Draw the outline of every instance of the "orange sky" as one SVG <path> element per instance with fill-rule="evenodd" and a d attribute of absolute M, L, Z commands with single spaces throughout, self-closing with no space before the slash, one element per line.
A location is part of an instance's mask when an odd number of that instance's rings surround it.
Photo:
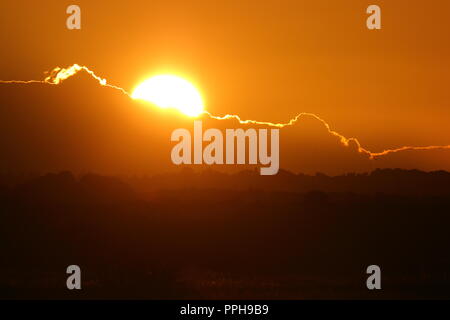
<path fill-rule="evenodd" d="M 110 82 L 130 90 L 139 82 L 150 75 L 164 71 L 177 73 L 193 81 L 203 91 L 208 110 L 216 114 L 235 113 L 245 118 L 284 122 L 301 112 L 312 112 L 327 120 L 334 129 L 348 137 L 357 137 L 364 146 L 375 152 L 406 145 L 450 145 L 450 133 L 448 129 L 450 92 L 447 88 L 450 74 L 450 25 L 447 16 L 450 11 L 450 2 L 443 0 L 428 2 L 412 0 L 380 1 L 301 1 L 250 1 L 246 0 L 214 1 L 207 0 L 175 1 L 166 0 L 124 1 L 6 1 L 0 3 L 0 40 L 2 44 L 0 79 L 41 79 L 43 71 L 76 63 L 88 66 Z M 382 9 L 382 31 L 368 31 L 365 26 L 365 8 L 370 4 L 378 4 Z M 82 31 L 70 31 L 65 28 L 66 6 L 77 3 L 82 8 Z"/>

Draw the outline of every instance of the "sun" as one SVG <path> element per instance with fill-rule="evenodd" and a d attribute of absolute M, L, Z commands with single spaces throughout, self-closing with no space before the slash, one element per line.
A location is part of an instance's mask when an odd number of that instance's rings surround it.
<path fill-rule="evenodd" d="M 141 99 L 152 103 L 161 108 L 173 108 L 178 110 L 188 116 L 194 117 L 198 116 L 204 112 L 204 105 L 201 95 L 195 86 L 185 79 L 172 75 L 156 75 L 144 81 L 135 88 L 131 96 L 134 99 Z"/>

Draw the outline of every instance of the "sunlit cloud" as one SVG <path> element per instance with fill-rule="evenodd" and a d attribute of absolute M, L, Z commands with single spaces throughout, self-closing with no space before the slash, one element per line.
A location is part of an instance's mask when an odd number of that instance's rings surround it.
<path fill-rule="evenodd" d="M 75 75 L 81 71 L 85 71 L 96 80 L 98 81 L 100 85 L 116 89 L 129 96 L 131 95 L 127 91 L 120 87 L 113 85 L 107 83 L 106 79 L 102 78 L 98 76 L 91 70 L 85 66 L 81 66 L 77 64 L 71 66 L 66 68 L 57 67 L 50 71 L 44 73 L 49 75 L 43 79 L 45 80 L 0 80 L 0 83 L 9 84 L 23 84 L 40 83 L 54 85 L 59 85 L 65 80 Z"/>
<path fill-rule="evenodd" d="M 275 123 L 266 121 L 250 120 L 242 120 L 239 115 L 232 115 L 228 114 L 223 116 L 214 115 L 205 110 L 201 113 L 196 113 L 189 116 L 198 116 L 205 114 L 212 119 L 219 120 L 228 120 L 232 119 L 237 121 L 241 124 L 248 124 L 265 125 L 280 128 L 293 125 L 297 122 L 304 116 L 308 116 L 313 117 L 322 123 L 331 135 L 337 137 L 342 144 L 347 147 L 352 143 L 356 145 L 359 153 L 363 153 L 369 156 L 370 159 L 375 159 L 389 154 L 411 150 L 429 150 L 450 149 L 450 145 L 413 146 L 404 146 L 397 148 L 385 150 L 381 152 L 372 152 L 363 147 L 356 138 L 347 138 L 341 134 L 331 129 L 330 125 L 324 120 L 315 114 L 309 113 L 298 113 L 295 117 L 284 123 Z M 42 80 L 0 80 L 0 83 L 7 84 L 23 84 L 40 83 L 52 85 L 58 85 L 67 79 L 75 75 L 81 71 L 84 71 L 97 80 L 100 85 L 112 88 L 120 91 L 133 99 L 132 94 L 131 94 L 121 87 L 113 85 L 107 83 L 107 80 L 98 76 L 86 66 L 82 66 L 78 64 L 75 64 L 66 68 L 57 67 L 50 71 L 46 72 L 47 76 Z"/>

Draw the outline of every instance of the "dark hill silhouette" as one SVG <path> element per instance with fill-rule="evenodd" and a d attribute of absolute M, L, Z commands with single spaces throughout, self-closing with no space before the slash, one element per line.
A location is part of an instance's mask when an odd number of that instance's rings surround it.
<path fill-rule="evenodd" d="M 0 298 L 74 298 L 73 294 L 65 289 L 66 267 L 71 264 L 80 264 L 83 274 L 83 291 L 77 298 L 374 298 L 450 298 L 450 262 L 448 225 L 450 221 L 449 173 L 396 170 L 377 170 L 369 174 L 355 174 L 332 177 L 321 174 L 313 176 L 297 175 L 285 171 L 268 179 L 250 171 L 229 175 L 212 171 L 198 172 L 187 169 L 177 174 L 160 175 L 148 178 L 128 178 L 126 183 L 121 179 L 90 174 L 78 176 L 65 172 L 34 177 L 28 179 L 8 177 L 0 194 L 0 249 L 2 256 L 0 267 Z M 382 267 L 383 290 L 377 293 L 369 292 L 365 286 L 365 269 L 372 263 Z"/>
<path fill-rule="evenodd" d="M 41 203 L 51 205 L 63 204 L 68 205 L 76 205 L 83 204 L 87 202 L 106 203 L 111 203 L 135 200 L 137 196 L 131 188 L 117 178 L 107 177 L 91 174 L 83 175 L 80 179 L 76 179 L 71 172 L 61 172 L 56 174 L 52 173 L 32 179 L 13 188 L 12 194 L 19 199 L 31 202 L 35 201 Z"/>
<path fill-rule="evenodd" d="M 437 195 L 450 194 L 450 172 L 440 171 L 427 172 L 416 170 L 390 169 L 377 169 L 369 173 L 352 173 L 336 176 L 330 176 L 319 173 L 315 175 L 296 174 L 282 169 L 276 176 L 260 176 L 257 170 L 240 172 L 233 174 L 221 173 L 213 170 L 195 171 L 189 168 L 185 168 L 176 173 L 161 174 L 149 177 L 131 178 L 125 179 L 139 190 L 151 191 L 161 189 L 171 190 L 184 188 L 246 190 L 250 189 L 255 190 L 296 192 L 305 192 L 317 190 L 329 192 L 377 193 L 396 194 L 433 194 Z"/>

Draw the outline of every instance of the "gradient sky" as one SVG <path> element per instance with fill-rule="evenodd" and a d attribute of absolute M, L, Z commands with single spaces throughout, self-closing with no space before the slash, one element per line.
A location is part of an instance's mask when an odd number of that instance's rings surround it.
<path fill-rule="evenodd" d="M 77 63 L 87 66 L 103 77 L 129 91 L 145 78 L 156 73 L 169 72 L 181 75 L 194 82 L 202 90 L 208 110 L 216 114 L 234 113 L 248 119 L 286 122 L 300 112 L 312 112 L 326 120 L 334 129 L 348 137 L 357 137 L 363 146 L 374 152 L 406 145 L 450 145 L 450 131 L 448 127 L 450 116 L 448 83 L 450 74 L 450 2 L 446 0 L 423 1 L 409 0 L 383 1 L 268 0 L 262 1 L 236 0 L 222 1 L 196 0 L 60 1 L 4 1 L 0 5 L 0 40 L 2 44 L 0 64 L 0 79 L 41 79 L 44 71 Z M 365 10 L 369 4 L 378 4 L 382 10 L 382 31 L 369 31 L 365 25 Z M 78 4 L 82 11 L 82 30 L 70 31 L 65 28 L 66 9 L 69 4 Z"/>

